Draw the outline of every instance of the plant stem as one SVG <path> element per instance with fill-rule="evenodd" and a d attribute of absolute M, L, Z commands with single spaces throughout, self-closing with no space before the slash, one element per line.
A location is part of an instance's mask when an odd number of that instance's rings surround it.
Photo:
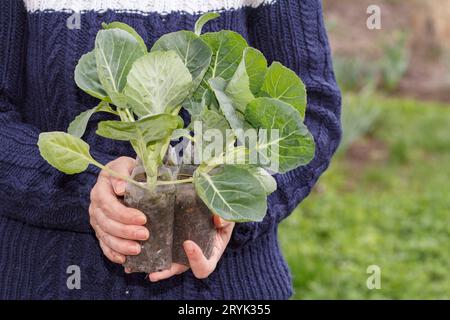
<path fill-rule="evenodd" d="M 170 144 L 170 136 L 166 137 L 168 138 L 163 139 L 161 143 L 159 143 L 157 148 L 156 149 L 159 153 L 160 159 L 164 159 L 165 154 L 166 154 Z M 172 111 L 172 115 L 178 115 L 179 111 L 181 110 L 181 106 L 180 106 L 176 108 Z"/>
<path fill-rule="evenodd" d="M 124 109 L 120 108 L 117 108 L 117 111 L 121 120 L 121 121 L 126 122 L 127 122 L 127 116 L 124 112 Z"/>
<path fill-rule="evenodd" d="M 164 159 L 165 154 L 166 154 L 170 144 L 170 136 L 166 138 L 162 141 L 162 142 L 160 146 L 160 159 Z"/>
<path fill-rule="evenodd" d="M 135 122 L 135 119 L 129 108 L 119 108 L 118 107 L 117 112 L 121 119 L 121 121 L 126 122 Z"/>
<path fill-rule="evenodd" d="M 92 162 L 93 166 L 94 165 L 105 171 L 109 174 L 114 177 L 128 182 L 134 185 L 143 189 L 148 189 L 145 185 L 138 182 L 131 178 L 132 177 L 122 175 L 111 169 L 94 160 Z"/>
<path fill-rule="evenodd" d="M 191 141 L 195 143 L 196 141 L 196 139 L 190 135 L 184 135 L 181 137 L 184 137 Z"/>
<path fill-rule="evenodd" d="M 102 164 L 94 160 L 91 160 L 92 164 L 105 171 L 109 174 L 114 177 L 128 182 L 138 187 L 147 190 L 151 190 L 155 188 L 150 188 L 145 184 L 140 183 L 132 179 L 131 177 L 122 175 Z M 178 180 L 168 181 L 156 181 L 155 186 L 161 185 L 168 185 L 175 184 L 191 183 L 195 180 L 191 177 L 192 178 Z"/>
<path fill-rule="evenodd" d="M 194 181 L 194 179 L 193 178 L 189 178 L 187 179 L 178 180 L 166 181 L 157 181 L 157 185 L 166 185 L 177 184 L 190 183 Z"/>
<path fill-rule="evenodd" d="M 125 108 L 125 111 L 128 116 L 130 122 L 134 122 L 135 120 L 133 114 L 129 111 L 131 110 L 127 108 L 126 110 Z"/>
<path fill-rule="evenodd" d="M 117 111 L 113 110 L 104 110 L 102 111 L 108 113 L 119 116 L 119 113 Z"/>
<path fill-rule="evenodd" d="M 143 160 L 144 167 L 145 173 L 146 171 L 147 180 L 146 185 L 147 183 L 147 189 L 152 190 L 156 189 L 158 174 L 158 163 L 153 159 L 147 159 L 145 162 Z M 148 158 L 148 155 L 146 155 L 147 157 Z"/>

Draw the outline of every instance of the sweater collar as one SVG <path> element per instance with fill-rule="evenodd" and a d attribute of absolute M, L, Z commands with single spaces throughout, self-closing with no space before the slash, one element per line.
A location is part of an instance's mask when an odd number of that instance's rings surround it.
<path fill-rule="evenodd" d="M 167 14 L 172 12 L 176 12 L 192 14 L 197 14 L 212 11 L 221 11 L 238 9 L 245 7 L 257 7 L 263 4 L 275 2 L 277 0 L 23 0 L 28 11 L 31 12 L 46 11 L 69 12 L 102 11 L 112 10 L 122 12 L 130 12 L 153 13 Z"/>

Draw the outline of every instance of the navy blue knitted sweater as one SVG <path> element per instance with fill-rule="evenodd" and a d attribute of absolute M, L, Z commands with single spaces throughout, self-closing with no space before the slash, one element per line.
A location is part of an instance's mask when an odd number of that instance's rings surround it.
<path fill-rule="evenodd" d="M 292 293 L 290 272 L 281 254 L 277 238 L 277 227 L 308 194 L 320 175 L 327 167 L 340 139 L 340 93 L 334 78 L 320 0 L 103 0 L 0 0 L 0 299 L 251 299 L 255 298 L 276 299 L 288 298 Z M 88 214 L 89 194 L 99 172 L 92 166 L 84 173 L 73 176 L 64 175 L 48 165 L 40 156 L 36 144 L 40 131 L 65 130 L 72 119 L 82 111 L 94 106 L 97 102 L 77 88 L 73 76 L 78 59 L 93 48 L 95 36 L 102 22 L 123 21 L 133 26 L 143 37 L 149 47 L 163 34 L 182 29 L 192 29 L 199 14 L 206 11 L 221 11 L 221 17 L 208 24 L 205 31 L 234 30 L 242 34 L 252 46 L 262 51 L 270 62 L 278 60 L 298 73 L 307 86 L 308 96 L 306 123 L 316 141 L 316 156 L 310 164 L 276 177 L 279 187 L 269 198 L 268 214 L 262 222 L 240 224 L 235 228 L 232 239 L 215 272 L 207 280 L 197 280 L 190 271 L 157 283 L 150 283 L 143 274 L 125 275 L 122 267 L 105 260 L 90 225 Z M 135 156 L 128 145 L 97 137 L 94 124 L 88 127 L 85 139 L 92 147 L 93 157 L 105 163 L 123 155 Z M 79 265 L 81 272 L 81 290 L 67 288 L 68 266 Z M 75 10 L 80 13 L 79 28 L 68 28 L 67 22 Z"/>

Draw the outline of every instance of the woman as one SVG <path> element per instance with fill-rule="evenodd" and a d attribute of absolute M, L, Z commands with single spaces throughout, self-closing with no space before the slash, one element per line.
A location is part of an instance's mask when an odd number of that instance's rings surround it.
<path fill-rule="evenodd" d="M 289 270 L 281 254 L 277 240 L 277 226 L 308 194 L 320 175 L 327 167 L 340 139 L 340 93 L 334 79 L 328 43 L 322 17 L 320 0 L 218 0 L 200 1 L 186 0 L 142 1 L 120 0 L 2 0 L 0 14 L 0 201 L 0 299 L 285 299 L 291 296 L 292 288 Z M 122 21 L 131 25 L 143 36 L 149 46 L 163 34 L 182 29 L 192 29 L 199 13 L 219 10 L 222 17 L 207 24 L 205 32 L 229 29 L 239 32 L 271 61 L 278 60 L 298 73 L 307 86 L 308 104 L 305 121 L 316 141 L 316 155 L 311 164 L 277 177 L 278 190 L 270 196 L 268 213 L 262 222 L 233 224 L 215 219 L 218 233 L 214 255 L 210 260 L 205 259 L 200 249 L 192 242 L 184 244 L 193 269 L 187 270 L 175 264 L 171 270 L 149 275 L 127 274 L 121 265 L 126 255 L 137 254 L 139 250 L 136 240 L 145 239 L 151 231 L 144 229 L 145 217 L 138 211 L 124 207 L 118 199 L 124 192 L 124 183 L 92 168 L 76 176 L 67 176 L 50 167 L 40 156 L 36 144 L 40 131 L 64 131 L 75 115 L 94 105 L 95 101 L 77 88 L 73 78 L 74 69 L 80 56 L 92 49 L 95 37 L 103 22 Z M 94 157 L 125 174 L 129 174 L 133 155 L 129 146 L 95 136 L 95 125 L 90 125 L 84 138 L 91 146 Z"/>

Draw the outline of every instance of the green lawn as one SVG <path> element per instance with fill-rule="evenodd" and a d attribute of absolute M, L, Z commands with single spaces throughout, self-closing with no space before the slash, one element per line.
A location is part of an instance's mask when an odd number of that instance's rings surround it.
<path fill-rule="evenodd" d="M 349 150 L 340 152 L 313 192 L 280 227 L 280 236 L 284 252 L 292 271 L 296 299 L 450 299 L 450 106 L 378 97 L 359 98 L 349 95 L 345 102 L 347 126 L 364 120 L 366 112 L 354 112 L 355 108 L 361 107 L 361 101 L 381 111 L 369 130 L 355 141 Z M 381 269 L 381 290 L 369 290 L 366 286 L 366 270 L 369 265 L 378 265 Z"/>

